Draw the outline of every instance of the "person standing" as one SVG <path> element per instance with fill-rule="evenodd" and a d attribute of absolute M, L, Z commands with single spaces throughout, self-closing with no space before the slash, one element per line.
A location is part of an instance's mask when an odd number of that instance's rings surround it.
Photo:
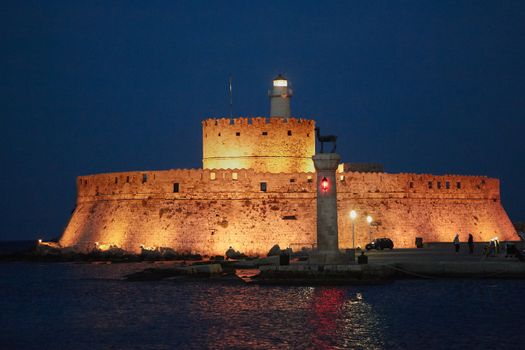
<path fill-rule="evenodd" d="M 455 252 L 458 253 L 460 248 L 459 234 L 456 234 L 454 238 L 453 243 L 455 248 Z"/>
<path fill-rule="evenodd" d="M 469 233 L 468 241 L 469 253 L 469 254 L 473 254 L 474 248 L 473 235 Z"/>

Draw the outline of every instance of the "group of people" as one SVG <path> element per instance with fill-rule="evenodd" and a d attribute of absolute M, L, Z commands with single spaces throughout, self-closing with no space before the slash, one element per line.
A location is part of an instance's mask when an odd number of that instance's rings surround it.
<path fill-rule="evenodd" d="M 473 254 L 474 250 L 474 246 L 473 235 L 469 233 L 468 240 L 468 242 L 469 254 Z M 453 241 L 454 246 L 456 254 L 457 253 L 459 253 L 460 247 L 460 245 L 459 234 L 456 234 Z"/>
<path fill-rule="evenodd" d="M 525 250 L 521 250 L 517 248 L 515 243 L 511 242 L 504 242 L 501 244 L 498 237 L 494 237 L 488 242 L 484 245 L 483 250 L 483 254 L 487 257 L 497 257 L 500 253 L 505 252 L 505 258 L 514 256 L 519 258 L 521 261 L 525 261 Z M 474 250 L 474 244 L 473 235 L 469 233 L 467 244 L 468 244 L 469 254 L 473 254 Z M 460 243 L 459 234 L 456 234 L 453 240 L 454 249 L 457 254 L 460 250 Z"/>

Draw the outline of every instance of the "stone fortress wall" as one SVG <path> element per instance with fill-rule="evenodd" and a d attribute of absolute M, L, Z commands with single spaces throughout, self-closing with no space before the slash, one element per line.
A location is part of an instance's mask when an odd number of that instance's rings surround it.
<path fill-rule="evenodd" d="M 231 246 L 248 254 L 265 254 L 274 244 L 296 248 L 316 244 L 316 175 L 311 172 L 276 173 L 258 172 L 253 169 L 214 170 L 206 169 L 181 169 L 177 170 L 113 173 L 77 177 L 77 205 L 60 241 L 61 246 L 76 246 L 81 249 L 91 249 L 95 243 L 116 245 L 130 251 L 140 251 L 140 245 L 172 247 L 180 251 L 190 251 L 208 255 L 223 254 Z M 355 229 L 357 246 L 365 246 L 370 232 L 372 238 L 386 236 L 391 237 L 397 247 L 413 247 L 416 235 L 427 241 L 451 241 L 456 231 L 464 241 L 471 232 L 476 241 L 486 241 L 496 236 L 501 240 L 517 239 L 516 232 L 500 203 L 498 179 L 475 176 L 338 172 L 337 179 L 340 247 L 345 248 L 351 247 L 351 223 L 347 214 L 353 209 L 358 212 Z M 370 214 L 375 221 L 370 227 L 363 218 Z"/>
<path fill-rule="evenodd" d="M 202 122 L 203 132 L 203 169 L 233 169 L 238 168 L 253 169 L 259 172 L 285 173 L 300 172 L 309 172 L 314 171 L 312 157 L 315 153 L 315 122 L 311 120 L 293 118 L 263 117 L 255 118 L 237 118 L 207 119 Z"/>
<path fill-rule="evenodd" d="M 142 247 L 170 247 L 182 252 L 188 251 L 208 255 L 222 255 L 230 246 L 247 254 L 264 255 L 274 244 L 295 249 L 316 244 L 316 180 L 312 158 L 316 148 L 315 121 L 290 117 L 290 92 L 286 78 L 280 75 L 274 79 L 270 96 L 272 117 L 207 119 L 202 122 L 203 152 L 203 169 L 189 169 L 101 174 L 77 177 L 77 205 L 60 241 L 61 246 L 75 246 L 81 249 L 91 249 L 97 245 L 116 245 L 124 249 L 137 252 Z M 349 164 L 340 167 L 337 177 L 338 222 L 340 247 L 350 249 L 352 240 L 349 212 L 356 209 L 359 216 L 355 221 L 356 246 L 364 246 L 372 237 L 391 237 L 397 247 L 413 247 L 416 236 L 427 241 L 451 242 L 456 232 L 465 240 L 470 232 L 476 241 L 487 241 L 497 236 L 502 240 L 517 239 L 517 234 L 500 202 L 499 180 L 476 176 L 397 174 L 385 174 L 379 166 L 356 167 Z M 367 214 L 375 219 L 370 227 L 365 220 Z"/>

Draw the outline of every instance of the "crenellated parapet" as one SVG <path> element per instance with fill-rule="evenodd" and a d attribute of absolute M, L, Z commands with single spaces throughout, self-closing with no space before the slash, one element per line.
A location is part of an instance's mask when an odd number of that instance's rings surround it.
<path fill-rule="evenodd" d="M 448 175 L 417 174 L 409 173 L 390 174 L 388 173 L 368 173 L 349 172 L 338 174 L 340 183 L 338 189 L 341 192 L 347 192 L 358 193 L 364 197 L 377 195 L 388 194 L 392 197 L 396 195 L 402 198 L 470 198 L 489 199 L 500 200 L 500 195 L 499 180 L 494 178 L 490 178 L 483 176 Z"/>
<path fill-rule="evenodd" d="M 180 199 L 225 197 L 240 198 L 255 195 L 262 197 L 285 193 L 301 197 L 303 194 L 315 192 L 314 173 L 298 173 L 294 174 L 278 173 L 260 173 L 250 169 L 175 169 L 177 170 L 111 173 L 82 176 L 77 177 L 77 185 L 78 193 L 77 202 L 104 200 L 111 198 L 123 199 L 127 198 L 132 199 L 154 197 L 172 199 Z"/>
<path fill-rule="evenodd" d="M 291 173 L 296 172 L 306 172 L 313 171 L 313 163 L 311 158 L 315 153 L 315 121 L 306 119 L 294 118 L 267 118 L 263 117 L 245 118 L 229 118 L 209 119 L 202 121 L 203 133 L 203 168 L 212 169 L 226 168 L 253 169 L 260 172 L 270 172 L 274 173 L 285 172 Z"/>
<path fill-rule="evenodd" d="M 277 195 L 282 197 L 297 198 L 315 196 L 316 177 L 314 173 L 281 173 L 259 172 L 252 169 L 177 169 L 161 171 L 140 171 L 102 174 L 77 177 L 78 201 L 90 201 L 111 198 L 146 198 L 153 197 L 177 199 L 201 198 L 202 199 L 228 196 L 235 198 L 250 196 L 268 197 Z M 388 198 L 485 199 L 499 200 L 499 180 L 480 176 L 405 174 L 373 173 L 343 172 L 337 174 L 336 180 L 339 198 Z"/>
<path fill-rule="evenodd" d="M 298 125 L 306 127 L 315 127 L 315 121 L 309 119 L 299 118 L 261 117 L 239 117 L 237 118 L 210 118 L 202 121 L 202 125 L 206 127 L 218 126 L 219 127 L 225 127 L 233 125 L 249 125 L 262 126 L 270 124 L 275 125 Z"/>

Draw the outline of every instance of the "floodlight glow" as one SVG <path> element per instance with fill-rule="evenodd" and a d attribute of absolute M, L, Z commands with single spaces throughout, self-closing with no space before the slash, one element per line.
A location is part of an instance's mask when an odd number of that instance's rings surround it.
<path fill-rule="evenodd" d="M 355 210 L 351 210 L 350 215 L 350 219 L 353 220 L 357 217 L 357 212 Z"/>
<path fill-rule="evenodd" d="M 369 214 L 366 219 L 369 225 L 370 224 L 371 224 L 373 220 L 373 219 Z"/>

